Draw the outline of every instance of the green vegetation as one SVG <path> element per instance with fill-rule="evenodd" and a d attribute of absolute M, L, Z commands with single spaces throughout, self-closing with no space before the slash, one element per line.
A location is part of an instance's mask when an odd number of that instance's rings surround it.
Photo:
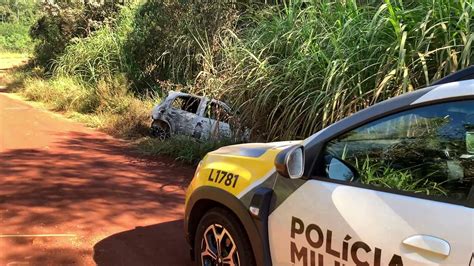
<path fill-rule="evenodd" d="M 133 95 L 129 90 L 128 80 L 124 72 L 125 66 L 123 46 L 124 40 L 131 28 L 131 19 L 134 15 L 133 8 L 122 8 L 118 14 L 118 6 L 66 6 L 45 4 L 45 13 L 33 26 L 31 31 L 37 42 L 35 50 L 35 64 L 16 71 L 20 74 L 12 78 L 17 84 L 21 84 L 19 93 L 28 99 L 43 102 L 53 110 L 63 112 L 68 116 L 85 123 L 90 126 L 99 128 L 115 136 L 126 138 L 136 138 L 148 135 L 149 131 L 149 112 L 156 101 L 148 96 Z M 111 17 L 97 16 L 104 13 L 109 13 Z M 95 18 L 97 23 L 90 22 L 90 18 Z"/>
<path fill-rule="evenodd" d="M 228 140 L 203 142 L 187 136 L 173 136 L 168 139 L 161 141 L 150 138 L 146 138 L 139 141 L 137 146 L 140 152 L 147 155 L 165 155 L 190 164 L 196 164 L 209 152 L 224 146 L 232 144 L 232 141 Z"/>
<path fill-rule="evenodd" d="M 135 8 L 122 8 L 113 24 L 108 24 L 101 27 L 96 31 L 84 38 L 80 38 L 76 39 L 66 47 L 64 53 L 58 58 L 54 67 L 54 72 L 55 76 L 73 76 L 84 82 L 91 84 L 96 84 L 101 80 L 113 78 L 116 75 L 127 72 L 129 65 L 126 56 L 126 52 L 125 41 L 132 30 L 132 26 Z M 123 89 L 128 90 L 127 84 L 123 84 Z"/>
<path fill-rule="evenodd" d="M 29 30 L 32 37 L 36 42 L 34 54 L 36 63 L 46 68 L 47 72 L 51 70 L 56 60 L 64 53 L 66 48 L 82 38 L 87 38 L 94 32 L 104 27 L 112 27 L 121 7 L 113 2 L 106 1 L 102 6 L 94 2 L 84 1 L 85 3 L 78 1 L 60 1 L 53 3 L 47 1 L 42 4 L 42 15 Z"/>
<path fill-rule="evenodd" d="M 378 187 L 418 193 L 429 195 L 447 195 L 447 190 L 443 188 L 442 183 L 440 183 L 430 180 L 429 175 L 422 178 L 414 175 L 416 169 L 396 169 L 392 167 L 385 162 L 377 161 L 376 160 L 367 158 L 360 166 L 358 162 L 356 162 L 356 168 L 360 176 L 360 180 L 363 184 L 372 185 Z"/>
<path fill-rule="evenodd" d="M 131 132 L 118 134 L 134 138 L 137 126 L 133 119 L 140 118 L 139 125 L 147 126 L 151 103 L 150 95 L 163 95 L 168 89 L 178 89 L 214 97 L 228 102 L 237 109 L 244 123 L 251 128 L 259 141 L 306 137 L 325 126 L 372 104 L 428 84 L 450 73 L 470 65 L 474 59 L 472 44 L 474 37 L 474 3 L 468 0 L 370 1 L 313 1 L 291 0 L 278 5 L 209 3 L 200 1 L 168 0 L 99 5 L 72 1 L 61 1 L 55 5 L 44 3 L 41 14 L 30 31 L 36 44 L 35 53 L 36 71 L 42 74 L 34 78 L 41 90 L 29 85 L 22 90 L 29 98 L 49 102 L 54 109 L 76 112 L 77 116 L 103 128 L 130 128 Z M 157 149 L 157 153 L 171 154 L 189 161 L 189 157 L 166 151 L 172 149 L 171 140 Z M 207 149 L 191 143 L 193 157 Z M 120 115 L 135 114 L 121 122 Z M 110 115 L 113 119 L 98 118 Z M 135 123 L 129 127 L 123 123 Z"/>
<path fill-rule="evenodd" d="M 47 80 L 27 74 L 20 77 L 22 85 L 19 91 L 21 95 L 30 100 L 43 102 L 50 108 L 55 111 L 64 112 L 68 116 L 84 123 L 92 127 L 96 127 L 115 136 L 129 139 L 147 136 L 149 132 L 149 110 L 153 107 L 154 103 L 152 99 L 139 98 L 135 97 L 127 91 L 123 80 L 118 77 L 112 80 L 104 80 L 93 86 L 70 77 L 57 77 Z"/>
<path fill-rule="evenodd" d="M 303 8 L 296 0 L 282 8 L 270 8 L 252 13 L 250 25 L 237 34 L 237 40 L 229 49 L 232 66 L 228 72 L 231 76 L 225 85 L 227 95 L 240 106 L 244 117 L 258 128 L 267 133 L 266 139 L 304 137 L 358 110 L 380 101 L 423 86 L 447 74 L 470 65 L 474 58 L 472 43 L 474 39 L 473 1 L 433 0 L 406 1 L 386 0 L 382 4 L 378 1 L 368 5 L 359 4 L 355 1 L 315 1 Z"/>
<path fill-rule="evenodd" d="M 22 25 L 18 23 L 0 23 L 0 50 L 3 52 L 7 51 L 10 52 L 29 52 L 32 46 L 32 42 L 28 34 L 29 27 Z"/>
<path fill-rule="evenodd" d="M 143 86 L 150 88 L 156 87 L 158 81 L 168 81 L 181 84 L 192 84 L 200 72 L 204 70 L 207 64 L 203 55 L 206 50 L 204 44 L 212 46 L 207 48 L 211 49 L 211 59 L 215 57 L 221 53 L 219 35 L 221 31 L 231 28 L 237 19 L 236 11 L 228 4 L 215 1 L 211 4 L 199 2 L 184 4 L 179 1 L 150 1 L 140 6 L 137 10 L 135 17 L 134 29 L 129 36 L 127 43 L 127 50 L 131 65 L 130 77 L 134 83 L 137 92 L 143 92 Z"/>
<path fill-rule="evenodd" d="M 38 6 L 34 0 L 0 0 L 0 52 L 19 52 L 26 53 L 31 52 L 34 44 L 29 35 L 29 28 L 34 22 L 36 18 L 38 10 Z"/>

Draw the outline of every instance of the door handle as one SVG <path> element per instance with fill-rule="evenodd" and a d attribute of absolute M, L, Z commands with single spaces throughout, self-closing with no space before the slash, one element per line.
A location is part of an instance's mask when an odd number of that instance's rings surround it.
<path fill-rule="evenodd" d="M 448 242 L 442 239 L 435 237 L 427 235 L 416 235 L 406 238 L 403 242 L 404 245 L 417 248 L 434 253 L 446 256 L 450 255 L 450 246 Z"/>

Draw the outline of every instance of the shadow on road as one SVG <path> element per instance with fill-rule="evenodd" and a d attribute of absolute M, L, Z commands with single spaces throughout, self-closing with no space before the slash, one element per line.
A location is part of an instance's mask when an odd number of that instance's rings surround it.
<path fill-rule="evenodd" d="M 106 253 L 99 252 L 98 259 L 102 258 L 117 248 L 116 256 L 128 254 L 124 247 L 130 248 L 130 252 L 149 244 L 157 256 L 138 252 L 134 260 L 139 261 L 142 255 L 154 262 L 169 252 L 158 245 L 175 250 L 171 256 L 178 260 L 187 258 L 181 221 L 170 222 L 183 216 L 184 190 L 193 174 L 193 169 L 176 163 L 168 159 L 150 160 L 131 153 L 129 148 L 122 142 L 98 133 L 87 133 L 70 131 L 57 136 L 56 142 L 47 147 L 39 149 L 14 149 L 0 152 L 0 227 L 3 234 L 49 234 L 66 233 L 78 236 L 59 242 L 48 237 L 43 244 L 34 238 L 28 243 L 18 244 L 0 241 L 0 249 L 6 249 L 6 253 L 0 252 L 0 265 L 3 259 L 7 261 L 22 260 L 29 252 L 23 250 L 30 245 L 48 256 L 55 256 L 56 249 L 74 247 L 78 250 L 85 250 L 91 260 L 93 245 L 106 236 L 140 225 L 158 224 L 114 235 L 103 240 L 96 246 L 105 248 Z M 135 257 L 128 255 L 122 259 L 127 260 Z M 108 264 L 101 260 L 102 265 L 118 265 L 114 263 Z M 37 261 L 37 258 L 29 258 L 28 261 Z M 88 264 L 87 260 L 77 264 Z M 135 262 L 127 265 L 137 265 Z"/>
<path fill-rule="evenodd" d="M 184 201 L 184 189 L 192 175 L 192 169 L 181 169 L 171 161 L 150 161 L 131 155 L 126 147 L 117 143 L 117 141 L 98 138 L 82 133 L 72 132 L 65 140 L 48 150 L 32 149 L 11 150 L 0 154 L 0 209 L 19 212 L 10 221 L 9 227 L 15 227 L 15 231 L 26 232 L 35 224 L 49 225 L 65 222 L 82 224 L 86 227 L 94 227 L 119 223 L 121 218 L 146 218 L 156 213 L 163 218 L 167 216 L 171 218 L 182 213 L 181 207 Z"/>
<path fill-rule="evenodd" d="M 86 260 L 84 259 L 88 257 L 90 252 L 87 250 L 75 248 L 66 248 L 60 247 L 58 248 L 52 248 L 45 252 L 40 249 L 33 249 L 35 250 L 27 249 L 20 249 L 15 253 L 11 253 L 8 259 L 5 260 L 6 263 L 1 265 L 11 266 L 30 265 L 84 265 L 88 264 L 83 262 Z M 9 252 L 8 248 L 6 251 Z M 30 239 L 29 241 L 34 241 Z"/>
<path fill-rule="evenodd" d="M 138 265 L 191 265 L 189 253 L 184 237 L 183 230 L 183 220 L 178 220 L 144 227 L 137 227 L 136 229 L 123 232 L 110 236 L 97 243 L 94 247 L 94 260 L 96 264 L 100 266 Z M 175 249 L 180 246 L 179 250 Z"/>

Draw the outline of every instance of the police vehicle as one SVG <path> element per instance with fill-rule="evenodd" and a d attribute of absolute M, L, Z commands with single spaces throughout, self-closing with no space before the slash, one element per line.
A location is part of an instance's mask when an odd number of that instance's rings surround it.
<path fill-rule="evenodd" d="M 198 265 L 332 265 L 336 266 L 349 265 L 474 265 L 474 66 L 446 77 L 429 87 L 384 101 L 338 122 L 302 141 L 245 144 L 223 147 L 206 155 L 197 167 L 195 175 L 187 191 L 185 217 L 185 233 L 191 248 L 191 255 Z"/>

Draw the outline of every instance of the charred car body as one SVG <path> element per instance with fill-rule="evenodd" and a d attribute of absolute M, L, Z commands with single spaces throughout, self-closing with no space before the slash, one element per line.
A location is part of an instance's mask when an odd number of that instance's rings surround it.
<path fill-rule="evenodd" d="M 239 128 L 230 107 L 223 102 L 205 97 L 180 92 L 170 91 L 167 97 L 158 105 L 152 110 L 152 117 L 153 121 L 151 127 L 153 136 L 163 139 L 175 134 L 191 136 L 195 138 L 203 140 L 214 139 L 233 139 L 237 138 L 245 140 L 247 134 L 243 134 L 239 133 Z"/>

